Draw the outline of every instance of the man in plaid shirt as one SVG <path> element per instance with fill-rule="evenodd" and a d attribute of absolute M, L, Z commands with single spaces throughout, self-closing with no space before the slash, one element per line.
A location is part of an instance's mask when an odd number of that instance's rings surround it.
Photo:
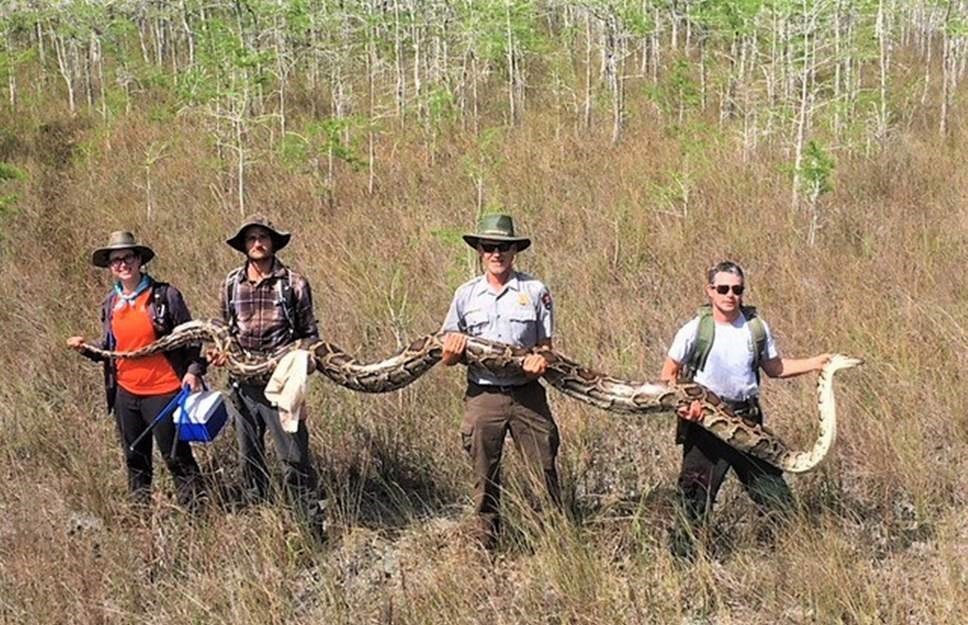
<path fill-rule="evenodd" d="M 241 347 L 255 354 L 270 353 L 293 341 L 306 338 L 319 340 L 317 324 L 313 311 L 311 288 L 303 276 L 285 266 L 275 255 L 290 242 L 291 233 L 278 230 L 265 217 L 257 216 L 246 220 L 226 244 L 246 255 L 246 262 L 229 273 L 222 285 L 220 298 L 222 318 L 232 329 Z M 319 538 L 325 538 L 325 519 L 317 497 L 317 474 L 310 454 L 306 421 L 300 420 L 297 431 L 290 433 L 283 430 L 278 411 L 264 396 L 267 379 L 232 380 L 233 398 L 239 413 L 236 428 L 240 454 L 243 500 L 250 502 L 265 499 L 268 488 L 268 472 L 265 461 L 265 430 L 270 432 L 283 468 L 284 487 L 290 500 L 307 520 L 311 530 Z M 226 356 L 210 352 L 210 358 L 214 364 L 224 364 Z"/>

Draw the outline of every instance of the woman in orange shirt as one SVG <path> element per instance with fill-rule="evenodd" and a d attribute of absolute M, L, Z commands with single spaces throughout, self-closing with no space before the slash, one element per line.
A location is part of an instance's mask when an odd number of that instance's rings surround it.
<path fill-rule="evenodd" d="M 90 359 L 104 363 L 105 387 L 109 412 L 114 412 L 127 467 L 129 493 L 136 504 L 147 504 L 150 500 L 152 473 L 152 437 L 144 436 L 132 450 L 132 445 L 183 387 L 187 385 L 193 391 L 200 390 L 206 364 L 197 347 L 186 347 L 138 359 L 102 359 L 84 348 L 84 337 L 75 336 L 68 339 L 68 345 Z M 151 248 L 138 244 L 132 232 L 119 231 L 111 234 L 107 246 L 96 249 L 92 255 L 92 265 L 110 269 L 115 284 L 101 305 L 102 336 L 98 348 L 120 351 L 134 350 L 149 344 L 191 318 L 181 293 L 174 286 L 154 280 L 143 268 L 155 255 Z M 178 502 L 185 507 L 194 507 L 201 490 L 200 472 L 188 442 L 176 441 L 173 417 L 168 416 L 154 427 L 153 434 L 162 455 L 174 479 Z"/>

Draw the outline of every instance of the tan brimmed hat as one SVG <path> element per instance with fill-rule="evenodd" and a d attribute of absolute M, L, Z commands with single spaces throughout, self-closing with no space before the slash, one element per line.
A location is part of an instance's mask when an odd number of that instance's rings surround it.
<path fill-rule="evenodd" d="M 134 234 L 128 231 L 115 231 L 110 234 L 108 244 L 93 251 L 91 258 L 92 264 L 98 267 L 107 268 L 110 264 L 109 256 L 111 252 L 117 250 L 130 249 L 134 251 L 139 255 L 142 265 L 147 263 L 156 255 L 150 247 L 137 243 Z"/>
<path fill-rule="evenodd" d="M 246 254 L 245 243 L 245 232 L 249 227 L 258 226 L 264 228 L 268 231 L 273 242 L 273 252 L 277 252 L 288 244 L 291 238 L 291 233 L 284 231 L 277 230 L 268 218 L 261 216 L 251 216 L 246 219 L 238 229 L 235 235 L 225 241 L 227 244 L 238 251 Z"/>

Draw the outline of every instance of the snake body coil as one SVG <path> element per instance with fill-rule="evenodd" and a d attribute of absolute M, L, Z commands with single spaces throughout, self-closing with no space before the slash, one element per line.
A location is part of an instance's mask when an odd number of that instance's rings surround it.
<path fill-rule="evenodd" d="M 836 371 L 861 364 L 862 360 L 836 354 L 820 373 L 817 385 L 820 433 L 811 449 L 805 451 L 791 450 L 774 434 L 764 427 L 738 417 L 713 393 L 696 383 L 663 384 L 620 379 L 590 370 L 557 351 L 521 348 L 468 336 L 464 363 L 478 365 L 499 376 L 519 373 L 524 356 L 538 352 L 549 362 L 544 378 L 547 383 L 568 396 L 610 412 L 630 414 L 672 413 L 678 407 L 698 400 L 703 408 L 699 424 L 730 445 L 786 471 L 798 473 L 808 471 L 819 463 L 832 446 L 836 431 L 836 411 L 832 378 Z M 286 354 L 297 349 L 307 350 L 314 356 L 317 370 L 337 384 L 357 392 L 382 393 L 397 390 L 414 382 L 441 360 L 444 332 L 422 336 L 388 358 L 374 363 L 361 363 L 335 345 L 322 341 L 298 340 L 269 355 L 254 355 L 243 350 L 234 339 L 226 325 L 216 320 L 194 320 L 178 326 L 168 335 L 139 350 L 128 352 L 112 352 L 86 345 L 86 350 L 106 358 L 137 358 L 191 344 L 210 342 L 228 357 L 227 370 L 238 379 L 267 378 Z"/>

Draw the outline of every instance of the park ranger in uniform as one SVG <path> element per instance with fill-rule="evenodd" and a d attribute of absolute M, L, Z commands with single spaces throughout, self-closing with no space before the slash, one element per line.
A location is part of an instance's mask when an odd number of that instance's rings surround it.
<path fill-rule="evenodd" d="M 478 367 L 468 367 L 464 417 L 461 429 L 462 442 L 471 459 L 475 476 L 474 500 L 476 517 L 475 536 L 486 549 L 493 549 L 499 529 L 500 467 L 505 436 L 509 432 L 528 466 L 545 486 L 552 502 L 560 508 L 560 492 L 555 462 L 559 444 L 559 433 L 547 403 L 545 390 L 536 379 L 544 373 L 547 363 L 541 355 L 533 354 L 524 359 L 523 373 L 509 377 L 498 377 Z M 481 219 L 477 233 L 464 234 L 463 239 L 479 253 L 484 273 L 460 286 L 455 294 L 442 329 L 447 332 L 444 342 L 442 363 L 449 366 L 461 361 L 468 335 L 523 347 L 552 347 L 554 314 L 551 296 L 543 282 L 513 269 L 515 255 L 531 246 L 530 238 L 515 235 L 512 218 L 507 215 L 487 215 Z"/>

